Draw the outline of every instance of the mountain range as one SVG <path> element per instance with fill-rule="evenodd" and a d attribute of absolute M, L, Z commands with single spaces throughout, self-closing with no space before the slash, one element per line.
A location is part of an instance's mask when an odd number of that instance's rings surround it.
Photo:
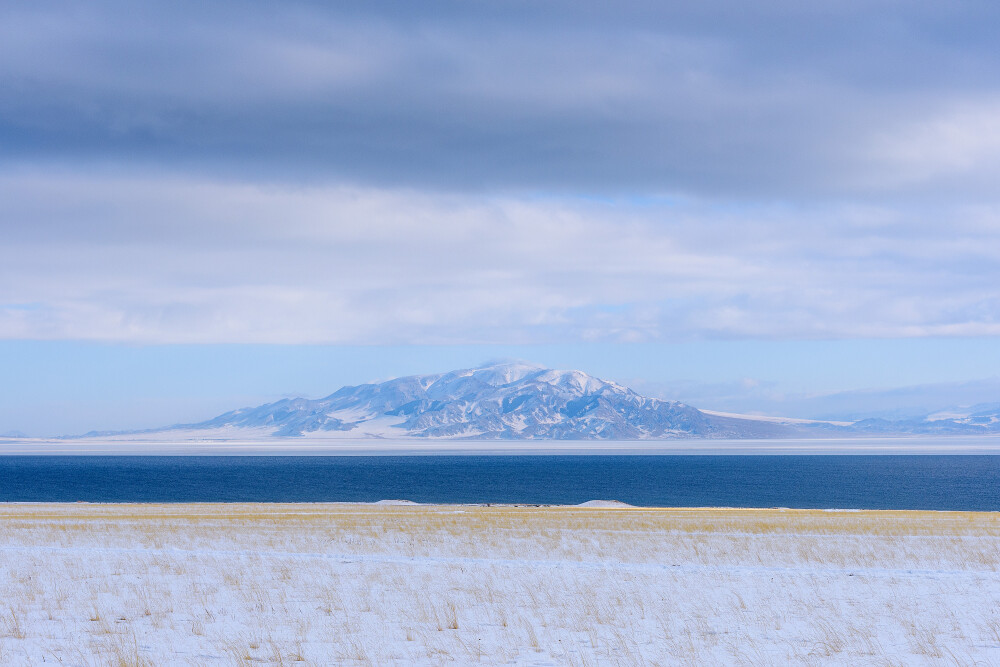
<path fill-rule="evenodd" d="M 687 438 L 726 439 L 905 434 L 969 434 L 1000 433 L 1000 404 L 971 414 L 931 415 L 925 418 L 900 421 L 868 419 L 853 423 L 755 417 L 704 411 L 683 403 L 644 396 L 626 387 L 576 370 L 554 370 L 523 363 L 502 363 L 438 374 L 403 377 L 383 382 L 344 387 L 322 399 L 293 398 L 232 411 L 200 423 L 177 425 L 141 433 L 195 431 L 205 437 L 253 436 L 347 438 L 439 438 L 493 440 L 527 439 L 636 440 Z M 92 431 L 88 436 L 122 435 Z"/>

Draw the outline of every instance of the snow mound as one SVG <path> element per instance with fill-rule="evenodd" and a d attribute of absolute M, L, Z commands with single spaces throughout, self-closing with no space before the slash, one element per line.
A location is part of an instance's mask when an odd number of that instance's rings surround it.
<path fill-rule="evenodd" d="M 376 505 L 407 506 L 414 505 L 420 504 L 413 501 L 397 499 L 385 499 L 384 500 L 380 500 L 374 503 Z"/>
<path fill-rule="evenodd" d="M 616 500 L 591 500 L 579 504 L 578 507 L 610 508 L 626 508 L 633 507 L 635 506 Z"/>

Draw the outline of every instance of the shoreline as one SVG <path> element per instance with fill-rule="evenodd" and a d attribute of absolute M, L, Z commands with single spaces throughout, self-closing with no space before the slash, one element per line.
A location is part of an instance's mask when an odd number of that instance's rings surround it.
<path fill-rule="evenodd" d="M 207 440 L 122 438 L 66 439 L 53 438 L 25 439 L 0 439 L 0 456 L 517 456 L 560 455 L 573 456 L 694 455 L 717 456 L 742 455 L 1000 455 L 1000 436 L 910 436 L 859 438 L 738 440 L 665 440 L 623 441 L 537 440 L 509 441 L 376 439 L 307 439 L 303 438 Z"/>
<path fill-rule="evenodd" d="M 133 509 L 154 511 L 158 509 L 181 510 L 188 507 L 202 509 L 218 508 L 227 510 L 254 509 L 271 509 L 275 515 L 295 514 L 295 510 L 379 510 L 388 513 L 407 512 L 431 512 L 459 510 L 476 510 L 505 511 L 510 510 L 539 511 L 626 512 L 687 515 L 731 513 L 747 515 L 774 515 L 778 517 L 843 515 L 860 518 L 869 515 L 917 518 L 921 515 L 933 515 L 939 518 L 963 515 L 1000 515 L 1000 510 L 880 509 L 850 508 L 759 507 L 723 506 L 642 506 L 612 501 L 594 500 L 575 504 L 516 503 L 420 503 L 411 501 L 383 500 L 370 502 L 350 501 L 317 501 L 313 502 L 293 501 L 148 501 L 0 501 L 0 510 L 56 508 L 63 509 L 79 508 L 81 512 L 100 509 L 115 510 Z"/>

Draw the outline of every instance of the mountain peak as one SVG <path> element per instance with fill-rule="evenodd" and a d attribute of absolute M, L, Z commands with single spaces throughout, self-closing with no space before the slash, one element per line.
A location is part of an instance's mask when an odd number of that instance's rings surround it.
<path fill-rule="evenodd" d="M 467 374 L 493 386 L 501 386 L 520 381 L 529 376 L 537 374 L 546 370 L 543 366 L 520 361 L 503 361 L 486 364 L 475 368 L 459 371 L 454 371 L 455 374 Z"/>

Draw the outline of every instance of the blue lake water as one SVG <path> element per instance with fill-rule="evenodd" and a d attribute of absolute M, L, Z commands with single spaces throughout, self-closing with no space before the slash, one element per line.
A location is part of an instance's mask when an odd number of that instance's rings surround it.
<path fill-rule="evenodd" d="M 575 504 L 593 499 L 614 499 L 641 506 L 693 506 L 971 510 L 1000 511 L 1000 456 L 981 455 L 697 456 L 555 456 L 333 456 L 329 457 L 245 456 L 0 456 L 0 501 L 183 502 L 369 502 L 384 499 L 405 499 L 426 503 L 500 503 Z"/>

